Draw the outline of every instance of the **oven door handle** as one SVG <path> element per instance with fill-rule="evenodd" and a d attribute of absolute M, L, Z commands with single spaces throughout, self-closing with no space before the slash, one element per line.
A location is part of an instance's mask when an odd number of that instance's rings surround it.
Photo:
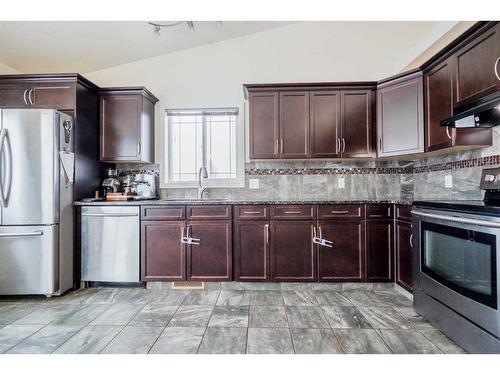
<path fill-rule="evenodd" d="M 443 215 L 427 213 L 422 212 L 413 210 L 411 213 L 418 216 L 431 218 L 436 219 L 446 220 L 451 222 L 467 224 L 483 226 L 488 227 L 500 228 L 500 223 L 482 220 L 462 218 L 457 217 L 453 216 Z"/>

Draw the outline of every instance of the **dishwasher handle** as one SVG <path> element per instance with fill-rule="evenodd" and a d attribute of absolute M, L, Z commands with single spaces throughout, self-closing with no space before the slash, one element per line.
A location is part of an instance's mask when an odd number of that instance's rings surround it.
<path fill-rule="evenodd" d="M 139 215 L 136 213 L 132 213 L 128 214 L 122 213 L 82 213 L 82 216 L 95 217 L 136 217 Z"/>

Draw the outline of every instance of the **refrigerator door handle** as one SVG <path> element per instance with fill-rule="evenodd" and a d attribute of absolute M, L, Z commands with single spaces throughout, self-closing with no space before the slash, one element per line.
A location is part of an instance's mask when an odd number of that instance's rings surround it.
<path fill-rule="evenodd" d="M 26 232 L 22 232 L 4 233 L 0 233 L 0 238 L 5 237 L 26 237 L 41 236 L 43 235 L 43 231 L 39 230 L 40 231 Z"/>
<path fill-rule="evenodd" d="M 6 130 L 5 128 L 0 130 L 0 164 L 3 164 L 4 146 L 5 140 L 7 133 L 7 128 Z M 3 181 L 4 179 L 3 172 L 4 172 L 3 168 L 0 168 L 1 172 L 0 177 L 0 203 L 1 207 L 6 207 L 6 201 L 4 191 Z"/>
<path fill-rule="evenodd" d="M 12 156 L 9 137 L 8 132 L 6 128 L 0 130 L 0 162 L 2 165 L 0 177 L 0 203 L 1 207 L 6 207 L 10 191 L 11 186 L 12 172 Z M 6 160 L 4 160 L 4 149 L 6 152 Z"/>

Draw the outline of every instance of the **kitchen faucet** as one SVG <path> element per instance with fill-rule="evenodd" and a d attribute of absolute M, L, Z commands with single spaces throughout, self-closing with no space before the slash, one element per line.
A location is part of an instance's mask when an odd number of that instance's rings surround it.
<path fill-rule="evenodd" d="M 208 178 L 208 174 L 207 170 L 205 166 L 203 166 L 199 169 L 198 178 L 198 191 L 197 198 L 199 199 L 203 198 L 203 194 L 206 189 L 207 188 L 202 187 L 202 179 L 206 179 Z"/>

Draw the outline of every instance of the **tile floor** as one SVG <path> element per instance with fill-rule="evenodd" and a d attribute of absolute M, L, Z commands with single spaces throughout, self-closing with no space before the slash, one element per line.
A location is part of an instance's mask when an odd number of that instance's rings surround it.
<path fill-rule="evenodd" d="M 237 283 L 215 283 L 209 290 L 183 290 L 124 288 L 90 288 L 69 293 L 61 297 L 46 298 L 38 297 L 10 298 L 0 298 L 0 353 L 288 353 L 463 353 L 463 351 L 413 310 L 411 300 L 393 288 L 376 288 L 370 285 Z"/>

